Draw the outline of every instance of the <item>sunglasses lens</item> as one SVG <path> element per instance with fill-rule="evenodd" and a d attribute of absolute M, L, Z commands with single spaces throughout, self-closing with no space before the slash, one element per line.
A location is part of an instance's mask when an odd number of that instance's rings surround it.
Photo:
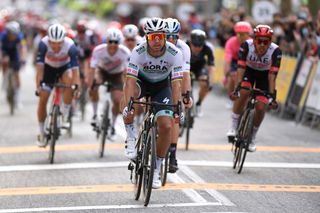
<path fill-rule="evenodd" d="M 111 40 L 107 42 L 110 44 L 118 44 L 120 42 L 116 41 L 113 41 Z"/>
<path fill-rule="evenodd" d="M 169 39 L 177 40 L 179 37 L 178 35 L 166 35 L 166 38 Z"/>
<path fill-rule="evenodd" d="M 258 39 L 257 42 L 257 44 L 262 45 L 260 44 L 268 45 L 270 41 L 268 38 L 268 40 L 262 39 Z"/>
<path fill-rule="evenodd" d="M 148 40 L 151 40 L 152 41 L 156 39 L 163 40 L 165 38 L 165 34 L 163 33 L 154 33 L 152 34 L 148 34 L 147 36 Z"/>

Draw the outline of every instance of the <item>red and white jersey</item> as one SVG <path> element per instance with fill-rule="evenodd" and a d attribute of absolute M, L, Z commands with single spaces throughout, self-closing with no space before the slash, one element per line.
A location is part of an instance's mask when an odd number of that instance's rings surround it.
<path fill-rule="evenodd" d="M 238 65 L 238 66 L 245 67 L 247 66 L 255 70 L 262 71 L 268 71 L 277 72 L 279 69 L 281 61 L 282 55 L 282 53 L 280 49 L 276 44 L 272 42 L 269 47 L 267 51 L 263 56 L 259 57 L 256 53 L 253 41 L 254 40 L 250 39 L 241 44 L 239 52 Z"/>
<path fill-rule="evenodd" d="M 117 74 L 122 72 L 125 71 L 129 60 L 130 54 L 130 50 L 126 47 L 124 45 L 120 44 L 116 53 L 112 55 L 109 54 L 107 50 L 107 45 L 109 44 L 101 44 L 94 48 L 90 64 L 91 69 L 92 68 L 98 68 L 103 70 L 109 74 Z"/>

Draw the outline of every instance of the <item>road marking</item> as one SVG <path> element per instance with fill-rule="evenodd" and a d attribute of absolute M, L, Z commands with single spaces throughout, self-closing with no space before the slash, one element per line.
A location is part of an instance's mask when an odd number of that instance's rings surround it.
<path fill-rule="evenodd" d="M 30 171 L 53 170 L 83 169 L 100 168 L 110 168 L 127 167 L 129 162 L 127 161 L 117 161 L 115 162 L 102 162 L 80 163 L 54 164 L 45 164 L 41 165 L 37 164 L 33 165 L 22 165 L 4 166 L 0 166 L 0 172 L 9 172 Z M 312 163 L 298 163 L 270 162 L 245 162 L 245 168 L 274 168 L 297 169 L 320 169 L 320 164 Z M 198 167 L 232 167 L 232 162 L 222 161 L 189 161 L 179 160 L 179 164 L 182 165 Z"/>
<path fill-rule="evenodd" d="M 98 206 L 84 206 L 62 207 L 51 207 L 33 208 L 11 209 L 0 209 L 0 213 L 13 213 L 32 212 L 39 212 L 66 211 L 75 211 L 94 210 L 98 210 L 119 209 L 146 209 L 145 205 L 102 205 Z M 176 207 L 191 207 L 212 206 L 217 206 L 217 203 L 212 203 L 206 202 L 208 203 L 177 203 L 155 204 L 149 204 L 147 208 L 150 209 L 151 208 L 155 208 Z M 215 212 L 218 213 L 230 213 L 228 212 Z M 244 212 L 232 212 L 235 213 L 246 213 Z"/>
<path fill-rule="evenodd" d="M 215 190 L 211 189 L 207 190 L 205 190 L 205 191 L 218 201 L 221 205 L 228 206 L 235 206 L 235 204 L 233 203 L 226 197 L 222 194 Z M 200 183 L 202 184 L 206 183 L 204 180 L 188 167 L 186 166 L 180 166 L 180 170 L 188 177 L 194 182 L 196 183 Z"/>
<path fill-rule="evenodd" d="M 275 146 L 257 146 L 257 150 L 260 152 L 286 152 L 309 153 L 320 153 L 320 148 L 316 147 L 297 147 Z M 36 146 L 12 146 L 10 147 L 0 147 L 0 154 L 28 153 L 31 152 L 48 152 L 48 148 L 44 149 Z M 94 144 L 60 144 L 56 146 L 56 151 L 69 151 L 90 150 L 98 150 L 98 146 L 99 146 L 98 142 Z M 231 151 L 231 145 L 223 145 L 201 144 L 190 144 L 189 147 L 190 150 L 213 151 Z M 106 143 L 106 149 L 115 150 L 124 149 L 124 143 Z M 184 150 L 184 144 L 178 144 L 178 149 Z"/>
<path fill-rule="evenodd" d="M 159 189 L 154 191 L 162 191 L 183 190 L 188 189 L 201 190 L 205 190 L 212 189 L 226 191 L 246 191 L 269 192 L 287 192 L 320 193 L 320 185 L 279 185 L 257 184 L 239 184 L 217 183 L 189 183 L 168 183 L 163 187 Z M 10 188 L 4 188 L 0 189 L 0 196 L 10 196 L 33 195 L 39 195 L 62 194 L 91 193 L 123 192 L 133 192 L 133 184 L 109 184 L 107 185 L 92 185 L 66 186 L 32 187 Z"/>
<path fill-rule="evenodd" d="M 192 189 L 184 189 L 182 190 L 193 202 L 200 203 L 205 203 L 208 201 L 200 195 L 196 190 Z M 172 183 L 186 183 L 183 179 L 176 174 L 171 174 L 173 175 L 169 175 L 168 178 Z"/>

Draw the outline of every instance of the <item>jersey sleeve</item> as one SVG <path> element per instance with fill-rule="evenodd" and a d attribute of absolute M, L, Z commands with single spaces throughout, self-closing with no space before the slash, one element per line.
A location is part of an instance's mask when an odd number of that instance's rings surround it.
<path fill-rule="evenodd" d="M 71 68 L 77 67 L 79 66 L 78 61 L 78 51 L 75 45 L 73 44 L 70 48 L 68 52 L 70 57 L 70 62 Z"/>
<path fill-rule="evenodd" d="M 190 47 L 188 45 L 184 45 L 183 52 L 183 72 L 190 72 L 190 66 L 191 52 Z"/>
<path fill-rule="evenodd" d="M 40 41 L 38 48 L 38 51 L 36 61 L 37 64 L 44 64 L 45 62 L 45 56 L 47 51 L 47 47 L 43 41 Z"/>
<path fill-rule="evenodd" d="M 225 53 L 224 60 L 227 62 L 231 62 L 232 58 L 232 43 L 230 38 L 226 43 L 225 46 Z"/>
<path fill-rule="evenodd" d="M 138 55 L 136 51 L 132 51 L 132 53 L 127 67 L 127 71 L 126 76 L 129 77 L 134 78 L 138 78 L 139 70 L 139 68 Z"/>
<path fill-rule="evenodd" d="M 98 53 L 97 48 L 96 46 L 93 51 L 92 56 L 90 62 L 90 67 L 92 68 L 96 68 L 98 63 L 98 56 L 97 51 Z"/>
<path fill-rule="evenodd" d="M 282 52 L 278 46 L 274 51 L 272 55 L 272 62 L 270 70 L 270 72 L 276 72 L 276 74 L 279 70 L 281 63 L 282 56 Z"/>
<path fill-rule="evenodd" d="M 248 54 L 249 48 L 248 44 L 249 43 L 245 42 L 241 44 L 240 47 L 238 55 L 238 61 L 237 63 L 238 67 L 245 68 L 246 66 L 246 59 Z"/>
<path fill-rule="evenodd" d="M 212 66 L 214 66 L 214 59 L 213 48 L 212 48 L 208 46 L 207 57 L 208 55 L 207 65 Z"/>
<path fill-rule="evenodd" d="M 180 80 L 183 78 L 183 57 L 181 51 L 178 51 L 176 55 L 173 58 L 173 62 L 174 60 L 171 72 L 171 81 Z"/>

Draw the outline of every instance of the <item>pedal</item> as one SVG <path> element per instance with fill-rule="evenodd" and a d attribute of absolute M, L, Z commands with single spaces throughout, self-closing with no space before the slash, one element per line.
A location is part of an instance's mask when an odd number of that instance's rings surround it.
<path fill-rule="evenodd" d="M 228 136 L 228 142 L 230 143 L 234 143 L 235 139 L 235 136 Z"/>

